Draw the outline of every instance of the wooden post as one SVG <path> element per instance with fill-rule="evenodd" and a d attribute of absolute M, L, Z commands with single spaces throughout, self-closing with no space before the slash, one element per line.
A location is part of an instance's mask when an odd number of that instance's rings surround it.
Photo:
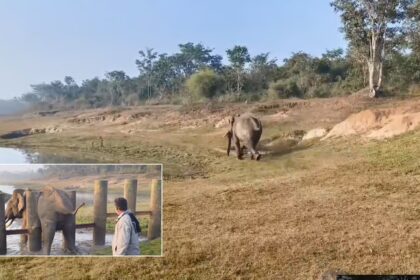
<path fill-rule="evenodd" d="M 95 224 L 93 232 L 93 237 L 94 245 L 104 245 L 105 243 L 106 228 L 107 208 L 107 194 L 108 182 L 105 180 L 96 180 L 94 188 L 94 224 Z"/>
<path fill-rule="evenodd" d="M 127 179 L 126 181 L 125 179 L 124 190 L 124 196 L 128 203 L 128 210 L 129 210 L 134 213 L 136 212 L 136 205 L 137 191 L 137 187 L 138 183 L 137 180 L 131 180 Z"/>
<path fill-rule="evenodd" d="M 70 222 L 71 224 L 71 235 L 70 237 L 73 244 L 68 244 L 63 232 L 63 248 L 74 248 L 75 246 L 76 228 L 76 218 L 77 217 L 73 216 Z M 73 210 L 77 209 L 76 208 L 76 191 L 69 191 L 68 194 L 72 203 Z"/>
<path fill-rule="evenodd" d="M 26 197 L 27 219 L 27 228 L 29 232 L 28 236 L 29 250 L 31 252 L 36 252 L 41 250 L 42 246 L 41 227 L 37 213 L 37 209 L 39 193 L 31 190 L 27 188 L 26 192 Z"/>
<path fill-rule="evenodd" d="M 153 181 L 152 179 L 151 192 L 151 202 L 150 209 L 152 213 L 150 217 L 150 219 L 148 227 L 148 239 L 151 240 L 161 236 L 161 211 L 162 203 L 161 196 L 162 198 L 161 187 L 161 180 L 158 180 L 154 179 Z"/>
<path fill-rule="evenodd" d="M 1 192 L 0 193 L 0 255 L 5 255 L 7 252 L 7 239 L 6 234 L 5 215 L 5 206 L 4 208 L 5 200 L 5 194 Z"/>

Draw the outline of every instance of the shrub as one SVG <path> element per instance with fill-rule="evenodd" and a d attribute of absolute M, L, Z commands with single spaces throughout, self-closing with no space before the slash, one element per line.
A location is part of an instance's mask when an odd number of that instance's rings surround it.
<path fill-rule="evenodd" d="M 220 92 L 223 87 L 223 81 L 219 75 L 212 70 L 206 69 L 198 72 L 192 75 L 186 82 L 186 89 L 190 96 L 196 99 L 207 98 L 211 98 L 215 96 Z"/>
<path fill-rule="evenodd" d="M 271 98 L 282 98 L 297 97 L 301 97 L 302 94 L 300 90 L 295 81 L 290 79 L 285 79 L 287 80 L 278 80 L 270 84 L 268 92 L 268 96 Z"/>

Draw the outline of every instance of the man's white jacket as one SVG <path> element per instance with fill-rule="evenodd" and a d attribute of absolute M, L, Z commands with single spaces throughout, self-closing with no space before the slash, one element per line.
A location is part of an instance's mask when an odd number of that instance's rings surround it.
<path fill-rule="evenodd" d="M 113 256 L 138 255 L 140 255 L 139 242 L 139 235 L 135 232 L 135 228 L 127 211 L 119 216 L 116 223 L 114 236 L 112 242 L 112 248 Z"/>

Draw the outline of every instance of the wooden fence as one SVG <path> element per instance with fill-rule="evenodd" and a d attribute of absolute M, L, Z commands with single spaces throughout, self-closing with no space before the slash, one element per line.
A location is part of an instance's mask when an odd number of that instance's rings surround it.
<path fill-rule="evenodd" d="M 38 197 L 36 192 L 28 189 L 26 192 L 26 212 L 28 220 L 28 228 L 33 230 L 23 229 L 18 229 L 6 230 L 5 219 L 5 194 L 0 192 L 0 255 L 5 255 L 7 252 L 7 235 L 12 235 L 19 234 L 28 236 L 28 245 L 30 253 L 39 251 L 42 247 L 41 228 L 32 227 L 37 223 L 38 216 L 36 212 L 37 206 L 37 201 Z M 162 197 L 161 180 L 152 180 L 151 188 L 150 211 L 136 211 L 136 205 L 138 180 L 125 180 L 124 187 L 124 196 L 127 200 L 129 210 L 139 216 L 150 216 L 147 237 L 151 240 L 161 236 L 161 215 Z M 93 223 L 77 224 L 74 217 L 72 235 L 76 238 L 76 229 L 87 228 L 93 228 L 93 245 L 104 245 L 106 233 L 106 221 L 108 217 L 117 217 L 117 213 L 107 213 L 108 181 L 104 180 L 95 180 L 94 190 Z M 76 206 L 76 191 L 70 191 L 69 194 L 71 198 L 74 209 Z"/>

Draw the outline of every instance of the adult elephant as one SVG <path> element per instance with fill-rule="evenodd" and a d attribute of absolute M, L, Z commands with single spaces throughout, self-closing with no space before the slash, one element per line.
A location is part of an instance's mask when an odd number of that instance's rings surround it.
<path fill-rule="evenodd" d="M 74 253 L 77 252 L 75 245 L 75 241 L 72 232 L 74 228 L 74 217 L 80 207 L 84 205 L 83 202 L 75 211 L 69 194 L 62 190 L 51 187 L 45 187 L 39 193 L 37 207 L 37 220 L 30 230 L 37 227 L 41 227 L 43 247 L 43 252 L 45 255 L 49 255 L 51 251 L 51 247 L 55 234 L 56 230 L 62 230 L 65 241 L 67 247 L 65 248 Z M 13 193 L 12 197 L 7 203 L 5 218 L 6 222 L 10 226 L 16 218 L 23 218 L 23 227 L 27 229 L 28 221 L 26 208 L 25 193 L 23 189 L 16 189 Z"/>
<path fill-rule="evenodd" d="M 249 114 L 245 114 L 234 117 L 233 115 L 229 121 L 230 129 L 225 135 L 228 139 L 227 154 L 229 157 L 232 140 L 234 144 L 236 149 L 238 159 L 242 159 L 243 153 L 243 149 L 246 148 L 251 152 L 251 159 L 259 160 L 261 156 L 256 149 L 256 147 L 261 137 L 262 133 L 262 125 L 259 119 Z"/>

